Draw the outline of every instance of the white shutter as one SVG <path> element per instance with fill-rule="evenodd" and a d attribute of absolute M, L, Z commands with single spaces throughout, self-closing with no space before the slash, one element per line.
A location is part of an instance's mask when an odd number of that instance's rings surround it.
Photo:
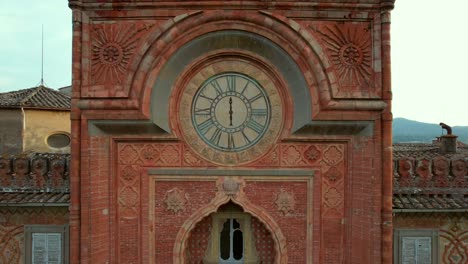
<path fill-rule="evenodd" d="M 431 237 L 402 237 L 402 250 L 401 254 L 402 258 L 402 264 L 431 264 Z"/>
<path fill-rule="evenodd" d="M 32 263 L 37 264 L 62 264 L 62 247 L 62 233 L 32 233 Z"/>

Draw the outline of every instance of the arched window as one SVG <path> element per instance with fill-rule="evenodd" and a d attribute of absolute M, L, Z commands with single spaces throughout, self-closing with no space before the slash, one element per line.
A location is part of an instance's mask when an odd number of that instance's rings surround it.
<path fill-rule="evenodd" d="M 211 216 L 212 220 L 212 224 L 210 240 L 209 244 L 203 263 L 208 264 L 246 264 L 257 263 L 257 252 L 256 252 L 251 223 L 251 215 L 244 212 L 241 207 L 233 203 L 229 203 L 220 207 L 219 211 Z"/>
<path fill-rule="evenodd" d="M 244 245 L 243 237 L 243 233 L 240 227 L 240 223 L 234 218 L 229 218 L 224 222 L 222 230 L 220 234 L 220 263 L 232 264 L 243 263 Z"/>

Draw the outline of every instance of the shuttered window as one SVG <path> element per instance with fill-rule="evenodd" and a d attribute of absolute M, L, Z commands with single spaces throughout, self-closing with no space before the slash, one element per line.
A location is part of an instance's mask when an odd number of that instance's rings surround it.
<path fill-rule="evenodd" d="M 61 264 L 68 263 L 68 252 L 69 248 L 68 233 L 68 226 L 66 225 L 61 226 L 51 225 L 29 225 L 25 227 L 25 263 L 40 264 Z"/>
<path fill-rule="evenodd" d="M 394 264 L 428 264 L 437 263 L 438 259 L 437 255 L 438 235 L 436 230 L 421 230 L 399 229 L 394 231 Z"/>

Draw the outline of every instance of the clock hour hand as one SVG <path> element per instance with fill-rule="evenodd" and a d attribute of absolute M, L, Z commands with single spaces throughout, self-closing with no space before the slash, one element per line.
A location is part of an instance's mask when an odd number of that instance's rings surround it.
<path fill-rule="evenodd" d="M 232 99 L 230 96 L 229 101 L 229 112 L 230 126 L 233 126 L 232 121 L 233 112 L 232 107 Z"/>

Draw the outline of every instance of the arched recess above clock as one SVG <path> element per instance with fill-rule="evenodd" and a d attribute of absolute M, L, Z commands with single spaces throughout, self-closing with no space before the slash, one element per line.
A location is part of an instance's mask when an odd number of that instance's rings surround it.
<path fill-rule="evenodd" d="M 212 53 L 218 50 L 238 50 L 242 52 L 253 53 L 260 57 L 274 66 L 285 82 L 288 89 L 288 93 L 292 100 L 292 106 L 293 118 L 291 132 L 298 130 L 311 120 L 312 112 L 312 101 L 309 87 L 304 76 L 299 67 L 294 60 L 285 50 L 269 39 L 254 33 L 238 30 L 221 30 L 202 35 L 190 41 L 175 51 L 159 72 L 152 88 L 150 103 L 151 108 L 150 111 L 151 118 L 155 124 L 168 132 L 171 132 L 169 121 L 169 104 L 171 93 L 175 83 L 186 67 L 202 55 Z"/>

